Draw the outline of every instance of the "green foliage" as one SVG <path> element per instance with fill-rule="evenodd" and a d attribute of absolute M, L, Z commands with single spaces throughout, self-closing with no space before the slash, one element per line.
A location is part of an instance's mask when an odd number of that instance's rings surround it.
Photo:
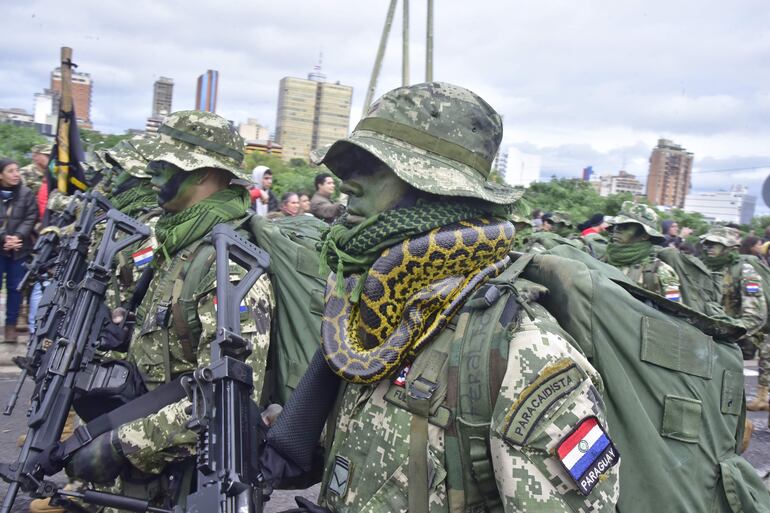
<path fill-rule="evenodd" d="M 747 226 L 745 231 L 753 230 L 754 234 L 760 237 L 764 237 L 765 230 L 770 224 L 770 216 L 757 216 L 752 219 L 751 224 Z"/>
<path fill-rule="evenodd" d="M 569 213 L 576 224 L 581 222 L 597 213 L 601 213 L 605 215 L 615 215 L 619 212 L 620 206 L 624 201 L 633 199 L 630 193 L 619 194 L 606 197 L 600 196 L 589 182 L 576 179 L 556 179 L 549 182 L 537 182 L 531 185 L 526 191 L 523 198 L 530 209 L 541 208 L 544 212 L 557 211 Z"/>
<path fill-rule="evenodd" d="M 269 167 L 273 173 L 273 193 L 280 198 L 283 193 L 288 192 L 306 193 L 311 196 L 315 192 L 314 179 L 317 174 L 330 172 L 325 166 L 310 166 L 305 160 L 297 158 L 292 159 L 287 163 L 277 157 L 256 152 L 251 152 L 244 160 L 243 167 L 248 170 L 252 170 L 256 165 L 263 165 Z M 335 177 L 335 181 L 339 187 L 339 182 Z"/>
<path fill-rule="evenodd" d="M 671 209 L 670 211 L 662 213 L 661 217 L 664 219 L 670 219 L 676 221 L 680 228 L 680 232 L 683 227 L 688 227 L 693 230 L 692 237 L 696 237 L 704 234 L 708 230 L 710 223 L 700 213 L 688 212 L 678 209 Z"/>
<path fill-rule="evenodd" d="M 29 164 L 31 160 L 28 155 L 32 146 L 48 141 L 34 129 L 26 127 L 20 127 L 9 124 L 0 124 L 0 157 L 13 159 L 21 166 Z"/>
<path fill-rule="evenodd" d="M 103 134 L 97 131 L 81 128 L 79 131 L 83 146 L 84 151 L 91 153 L 96 150 L 108 149 L 113 147 L 123 140 L 128 139 L 132 136 L 128 134 Z"/>

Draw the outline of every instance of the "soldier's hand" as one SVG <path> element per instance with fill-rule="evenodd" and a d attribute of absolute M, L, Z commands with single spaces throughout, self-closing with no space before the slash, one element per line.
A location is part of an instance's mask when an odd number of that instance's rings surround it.
<path fill-rule="evenodd" d="M 125 327 L 123 323 L 128 313 L 124 308 L 116 308 L 111 313 L 111 320 L 106 322 L 102 328 L 99 346 L 101 350 L 112 350 L 125 351 L 130 341 L 131 335 L 131 331 Z"/>
<path fill-rule="evenodd" d="M 66 464 L 65 470 L 70 477 L 79 478 L 88 482 L 103 484 L 112 483 L 119 474 L 121 469 L 129 464 L 123 453 L 115 431 L 110 431 L 95 438 L 87 445 L 76 451 Z"/>

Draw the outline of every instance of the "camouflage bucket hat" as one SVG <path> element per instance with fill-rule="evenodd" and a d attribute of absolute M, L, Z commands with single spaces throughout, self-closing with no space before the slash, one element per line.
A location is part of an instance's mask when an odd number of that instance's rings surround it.
<path fill-rule="evenodd" d="M 33 146 L 30 150 L 31 153 L 38 153 L 46 155 L 51 155 L 53 148 L 53 144 L 43 143 L 41 144 L 37 144 Z"/>
<path fill-rule="evenodd" d="M 244 157 L 244 140 L 226 119 L 213 113 L 200 111 L 179 111 L 168 116 L 160 126 L 156 137 L 133 143 L 136 150 L 150 162 L 166 162 L 186 171 L 192 171 L 203 168 L 215 168 L 231 172 L 239 178 L 249 180 L 250 174 L 240 167 Z"/>
<path fill-rule="evenodd" d="M 367 114 L 347 138 L 338 140 L 330 146 L 311 153 L 311 161 L 316 164 L 326 164 L 338 178 L 345 179 L 347 171 L 339 159 L 352 145 L 370 153 L 387 165 L 400 178 L 419 190 L 438 195 L 476 198 L 497 204 L 512 204 L 522 195 L 522 191 L 488 181 L 491 165 L 502 138 L 502 120 L 492 107 L 476 94 L 464 88 L 446 83 L 434 82 L 399 88 L 386 93 L 371 106 Z"/>
<path fill-rule="evenodd" d="M 542 217 L 543 221 L 548 221 L 554 224 L 558 223 L 562 223 L 569 228 L 573 228 L 574 224 L 569 214 L 562 212 L 555 211 L 551 213 L 547 213 Z"/>
<path fill-rule="evenodd" d="M 645 231 L 651 238 L 662 240 L 664 237 L 660 230 L 660 219 L 657 213 L 650 207 L 643 204 L 638 204 L 630 201 L 626 201 L 622 204 L 620 213 L 611 220 L 613 225 L 628 223 L 633 223 L 641 225 Z"/>
<path fill-rule="evenodd" d="M 707 241 L 721 244 L 727 247 L 736 247 L 740 245 L 741 238 L 741 234 L 739 230 L 733 228 L 722 226 L 716 226 L 709 229 L 707 233 L 701 236 L 700 241 Z"/>
<path fill-rule="evenodd" d="M 121 141 L 113 148 L 104 152 L 104 158 L 110 164 L 118 167 L 133 177 L 141 179 L 147 179 L 152 178 L 147 171 L 148 160 L 136 149 L 134 142 L 139 142 L 148 138 L 141 136 L 133 139 Z"/>

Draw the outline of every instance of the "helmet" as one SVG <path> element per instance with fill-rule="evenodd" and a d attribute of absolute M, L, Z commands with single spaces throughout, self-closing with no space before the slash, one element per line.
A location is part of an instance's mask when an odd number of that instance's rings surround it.
<path fill-rule="evenodd" d="M 502 138 L 503 129 L 501 117 L 486 101 L 468 89 L 442 82 L 432 82 L 398 88 L 385 94 L 372 105 L 366 115 L 358 124 L 351 135 L 311 154 L 311 162 L 325 165 L 342 180 L 348 171 L 338 158 L 353 146 L 363 149 L 383 162 L 400 178 L 419 190 L 438 195 L 476 198 L 496 204 L 511 205 L 522 195 L 522 191 L 488 181 L 492 163 Z"/>
<path fill-rule="evenodd" d="M 631 201 L 624 201 L 621 207 L 620 213 L 612 219 L 612 224 L 634 223 L 640 225 L 650 237 L 652 239 L 662 240 L 664 237 L 660 230 L 660 219 L 655 210 L 648 206 L 643 204 L 638 204 Z"/>
<path fill-rule="evenodd" d="M 730 227 L 722 226 L 713 226 L 708 231 L 708 232 L 700 237 L 701 242 L 706 241 L 722 244 L 727 247 L 736 247 L 740 245 L 741 238 L 741 234 L 739 230 Z"/>
<path fill-rule="evenodd" d="M 167 117 L 158 129 L 158 136 L 135 143 L 135 149 L 150 162 L 166 162 L 186 171 L 192 171 L 203 168 L 215 168 L 231 172 L 239 178 L 250 180 L 250 175 L 240 167 L 244 157 L 244 141 L 229 121 L 218 115 L 208 112 L 188 110 L 175 112 Z"/>

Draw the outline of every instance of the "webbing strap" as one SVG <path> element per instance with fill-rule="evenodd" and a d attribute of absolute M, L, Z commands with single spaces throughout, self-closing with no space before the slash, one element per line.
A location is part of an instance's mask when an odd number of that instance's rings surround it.
<path fill-rule="evenodd" d="M 176 402 L 187 396 L 181 383 L 181 376 L 170 382 L 159 386 L 153 390 L 117 408 L 94 419 L 85 425 L 77 427 L 71 436 L 62 442 L 65 458 L 87 444 L 96 437 L 129 422 L 145 417 L 158 411 L 163 407 Z"/>
<path fill-rule="evenodd" d="M 477 171 L 485 180 L 490 176 L 491 161 L 484 156 L 448 140 L 435 136 L 401 123 L 383 118 L 364 118 L 358 124 L 354 130 L 367 130 L 385 135 L 433 153 L 462 163 Z"/>
<path fill-rule="evenodd" d="M 428 431 L 428 418 L 430 414 L 432 398 L 438 388 L 438 384 L 447 361 L 447 353 L 439 347 L 426 349 L 429 353 L 425 355 L 425 366 L 421 370 L 415 369 L 407 376 L 407 405 L 411 413 L 408 476 L 410 484 L 408 494 L 409 512 L 414 513 L 428 513 L 429 508 Z"/>

